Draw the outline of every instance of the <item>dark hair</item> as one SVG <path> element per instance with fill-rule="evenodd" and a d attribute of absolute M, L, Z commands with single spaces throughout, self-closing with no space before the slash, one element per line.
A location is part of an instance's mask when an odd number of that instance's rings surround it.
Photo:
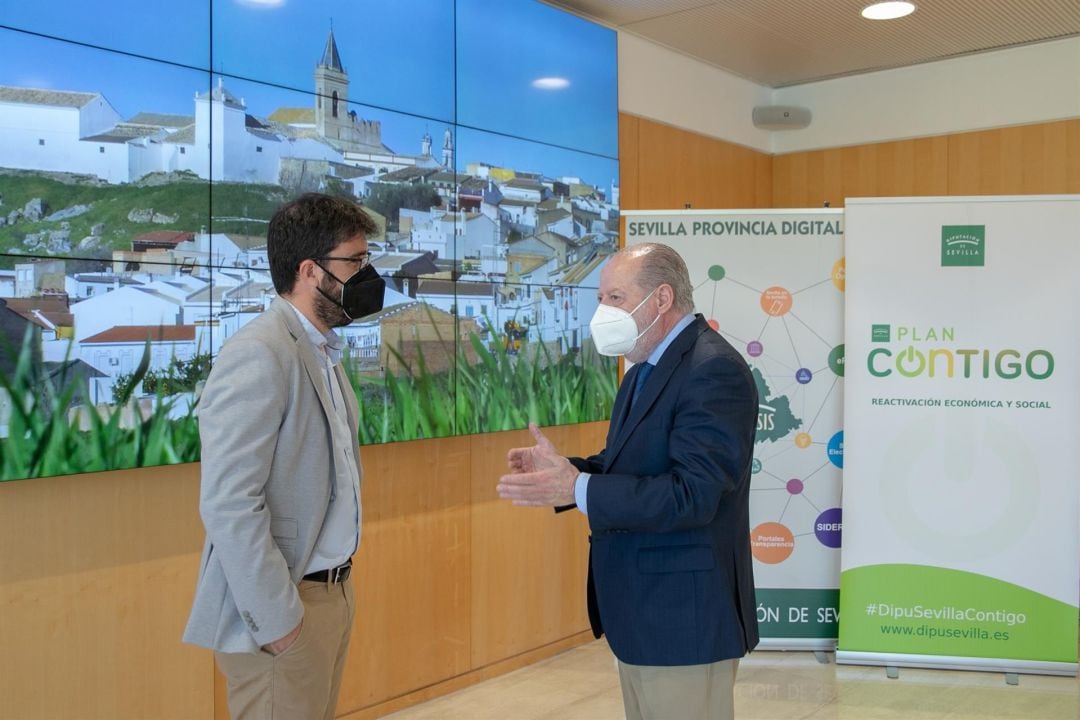
<path fill-rule="evenodd" d="M 317 193 L 306 193 L 280 207 L 270 220 L 267 236 L 267 250 L 272 281 L 278 294 L 286 294 L 293 291 L 300 263 L 304 260 L 319 258 L 331 254 L 338 245 L 359 235 L 370 237 L 378 233 L 377 226 L 358 204 L 344 198 Z"/>

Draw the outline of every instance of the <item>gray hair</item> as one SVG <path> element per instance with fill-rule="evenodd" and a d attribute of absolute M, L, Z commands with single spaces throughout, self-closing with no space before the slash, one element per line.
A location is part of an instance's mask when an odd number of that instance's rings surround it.
<path fill-rule="evenodd" d="M 694 311 L 693 289 L 686 264 L 679 254 L 672 247 L 658 243 L 643 243 L 626 248 L 622 251 L 633 257 L 648 255 L 643 258 L 635 280 L 639 287 L 649 292 L 653 291 L 662 284 L 667 284 L 672 288 L 674 296 L 673 304 L 676 309 L 687 314 Z"/>

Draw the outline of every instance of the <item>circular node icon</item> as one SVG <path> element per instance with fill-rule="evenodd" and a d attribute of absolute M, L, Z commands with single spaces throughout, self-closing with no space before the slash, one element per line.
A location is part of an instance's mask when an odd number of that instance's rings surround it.
<path fill-rule="evenodd" d="M 752 529 L 751 534 L 752 555 L 761 562 L 769 564 L 776 564 L 784 561 L 792 554 L 794 547 L 794 538 L 790 529 L 780 523 L 766 522 L 759 525 Z"/>
<path fill-rule="evenodd" d="M 789 493 L 793 495 L 801 494 L 804 488 L 804 483 L 800 479 L 792 478 L 786 482 L 786 488 Z"/>
<path fill-rule="evenodd" d="M 824 545 L 831 548 L 841 548 L 842 522 L 842 512 L 840 507 L 834 507 L 826 510 L 820 514 L 815 522 L 814 529 L 816 538 Z"/>
<path fill-rule="evenodd" d="M 844 377 L 845 357 L 845 345 L 841 344 L 834 347 L 830 352 L 828 356 L 828 364 L 830 368 L 837 376 Z"/>
<path fill-rule="evenodd" d="M 844 292 L 845 290 L 845 258 L 841 257 L 834 265 L 831 271 L 830 278 L 839 291 Z"/>
<path fill-rule="evenodd" d="M 720 265 L 714 265 L 709 268 L 708 273 L 709 279 L 716 281 L 722 280 L 726 276 L 726 271 L 724 267 Z"/>
<path fill-rule="evenodd" d="M 843 468 L 843 431 L 839 431 L 832 436 L 829 441 L 827 447 L 827 455 L 829 460 L 838 468 Z"/>
<path fill-rule="evenodd" d="M 711 329 L 718 332 L 719 330 L 719 325 L 718 321 L 714 318 L 710 318 L 707 322 Z"/>
<path fill-rule="evenodd" d="M 813 374 L 811 370 L 807 368 L 801 368 L 797 370 L 795 377 L 798 383 L 803 385 L 808 384 L 812 380 Z"/>
<path fill-rule="evenodd" d="M 752 474 L 756 474 L 760 473 L 763 467 L 762 462 L 756 457 L 752 459 L 752 464 L 751 468 Z"/>
<path fill-rule="evenodd" d="M 811 445 L 812 441 L 811 435 L 805 432 L 801 432 L 795 435 L 795 443 L 798 448 L 805 449 Z"/>
<path fill-rule="evenodd" d="M 763 344 L 759 341 L 755 340 L 751 341 L 747 344 L 747 354 L 752 357 L 756 357 L 760 356 L 763 352 Z"/>
<path fill-rule="evenodd" d="M 760 300 L 760 304 L 765 313 L 771 316 L 781 316 L 790 311 L 793 302 L 791 293 L 785 288 L 778 286 L 773 286 L 765 290 L 761 295 Z"/>

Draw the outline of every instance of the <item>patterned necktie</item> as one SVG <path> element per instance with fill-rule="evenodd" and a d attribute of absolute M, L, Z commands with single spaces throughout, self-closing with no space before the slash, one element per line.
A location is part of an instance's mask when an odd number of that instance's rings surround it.
<path fill-rule="evenodd" d="M 640 394 L 642 389 L 655 366 L 647 362 L 642 362 L 636 376 L 634 391 L 632 397 L 631 395 L 631 407 Z"/>

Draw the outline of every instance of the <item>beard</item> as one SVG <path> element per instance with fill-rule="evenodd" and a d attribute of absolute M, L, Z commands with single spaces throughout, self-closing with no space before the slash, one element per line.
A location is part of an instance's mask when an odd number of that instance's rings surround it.
<path fill-rule="evenodd" d="M 344 327 L 353 321 L 339 305 L 328 299 L 327 295 L 333 297 L 340 294 L 340 288 L 335 288 L 338 283 L 326 273 L 319 287 L 322 292 L 315 296 L 314 310 L 319 320 L 329 328 Z"/>

